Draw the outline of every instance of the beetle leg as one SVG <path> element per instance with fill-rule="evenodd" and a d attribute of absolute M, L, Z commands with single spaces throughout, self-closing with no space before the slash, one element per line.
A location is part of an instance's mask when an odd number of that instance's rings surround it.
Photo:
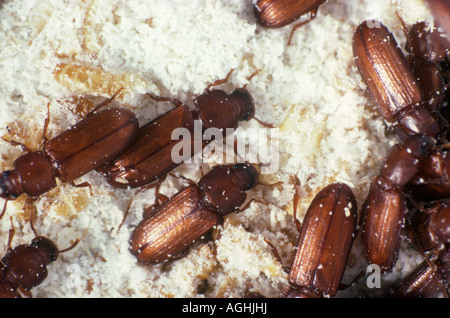
<path fill-rule="evenodd" d="M 3 137 L 1 137 L 4 141 L 9 143 L 10 145 L 15 146 L 20 146 L 24 152 L 26 152 L 28 154 L 32 152 L 33 152 L 30 148 L 23 144 L 19 142 L 12 140 L 8 140 Z"/>
<path fill-rule="evenodd" d="M 11 229 L 9 231 L 8 241 L 7 246 L 8 246 L 7 251 L 8 252 L 12 250 L 11 243 L 13 238 L 15 234 L 15 229 L 13 223 L 12 216 L 10 219 L 11 225 Z"/>
<path fill-rule="evenodd" d="M 164 262 L 161 269 L 163 272 L 167 270 L 166 267 L 167 266 L 171 265 L 174 262 L 183 258 L 188 255 L 190 247 L 189 245 L 187 248 L 177 254 L 178 255 L 173 256 L 165 261 Z"/>
<path fill-rule="evenodd" d="M 272 253 L 273 253 L 275 258 L 281 265 L 283 269 L 286 273 L 289 273 L 290 269 L 289 267 L 283 265 L 283 263 L 280 255 L 278 251 L 274 245 L 268 240 L 265 238 L 263 238 L 266 243 L 271 247 Z"/>
<path fill-rule="evenodd" d="M 47 135 L 47 131 L 50 120 L 50 100 L 47 105 L 47 114 L 46 118 L 44 122 L 43 133 L 42 140 L 42 144 L 45 146 L 47 144 L 48 140 Z"/>
<path fill-rule="evenodd" d="M 258 69 L 247 78 L 248 82 L 248 83 L 243 86 L 243 89 L 246 89 L 247 86 L 252 79 L 261 72 L 261 69 Z"/>
<path fill-rule="evenodd" d="M 21 293 L 25 295 L 26 297 L 31 298 L 33 297 L 31 292 L 32 291 L 26 290 L 19 284 L 18 284 L 19 285 L 18 287 Z"/>
<path fill-rule="evenodd" d="M 37 213 L 36 208 L 37 207 L 33 205 L 33 208 L 30 214 L 30 226 L 33 232 L 36 237 L 38 236 L 34 226 L 34 221 L 36 217 Z M 30 201 L 27 200 L 25 204 L 31 204 Z M 25 211 L 25 208 L 24 209 Z"/>
<path fill-rule="evenodd" d="M 244 211 L 250 207 L 251 203 L 255 202 L 266 205 L 271 205 L 269 204 L 271 203 L 267 202 L 253 198 L 252 198 L 241 208 L 238 207 L 235 212 L 236 213 L 240 213 Z"/>
<path fill-rule="evenodd" d="M 298 204 L 300 197 L 298 193 L 298 188 L 296 188 L 300 185 L 300 181 L 297 176 L 291 176 L 290 178 L 291 180 L 294 184 L 295 189 L 293 201 L 293 212 L 294 222 L 299 233 L 300 233 L 302 225 L 302 224 L 297 218 L 297 212 Z"/>
<path fill-rule="evenodd" d="M 0 214 L 0 220 L 4 215 L 5 213 L 7 208 L 7 204 L 8 200 L 6 199 L 5 198 L 4 206 L 1 213 Z"/>
<path fill-rule="evenodd" d="M 169 200 L 166 196 L 159 193 L 159 189 L 161 184 L 165 179 L 165 177 L 162 179 L 158 180 L 158 182 L 150 185 L 150 186 L 143 187 L 136 192 L 135 196 L 140 192 L 141 192 L 145 189 L 145 190 L 151 188 L 156 187 L 155 194 L 155 203 L 150 207 L 146 209 L 145 208 L 144 215 L 143 213 L 144 218 L 157 207 Z M 129 213 L 134 197 L 130 199 L 127 208 L 124 214 L 124 216 L 118 228 L 118 232 L 119 231 L 129 214 Z"/>
<path fill-rule="evenodd" d="M 181 175 L 177 175 L 170 173 L 171 176 L 175 178 L 180 178 L 187 182 L 189 186 L 194 185 L 195 183 L 194 181 L 188 178 Z"/>
<path fill-rule="evenodd" d="M 365 276 L 365 271 L 362 271 L 357 275 L 347 284 L 341 282 L 338 289 L 340 290 L 344 290 L 352 286 L 356 283 L 362 278 Z"/>
<path fill-rule="evenodd" d="M 101 108 L 105 106 L 106 105 L 110 104 L 118 95 L 123 89 L 123 87 L 121 87 L 114 95 L 97 105 L 97 106 L 86 115 L 86 118 L 91 116 Z"/>
<path fill-rule="evenodd" d="M 283 182 L 281 181 L 276 182 L 272 184 L 266 183 L 264 183 L 260 181 L 258 181 L 258 185 L 259 184 L 264 187 L 269 188 L 275 188 L 275 187 L 280 191 L 284 190 L 283 189 L 283 185 L 282 187 Z"/>
<path fill-rule="evenodd" d="M 117 232 L 119 232 L 126 219 L 129 214 L 129 212 L 131 205 L 133 201 L 133 198 L 129 198 L 131 199 L 129 200 L 127 208 L 125 212 L 122 220 L 118 227 Z"/>
<path fill-rule="evenodd" d="M 174 103 L 175 106 L 178 107 L 183 105 L 183 102 L 175 98 L 169 97 L 165 97 L 157 96 L 153 94 L 149 93 L 146 94 L 152 99 L 158 102 L 170 102 Z"/>
<path fill-rule="evenodd" d="M 155 197 L 155 203 L 149 207 L 145 209 L 145 210 L 143 213 L 143 218 L 145 218 L 152 213 L 155 209 L 163 204 L 168 201 L 169 201 L 169 198 L 163 194 L 157 193 Z"/>
<path fill-rule="evenodd" d="M 229 79 L 231 75 L 234 70 L 235 69 L 231 69 L 227 75 L 224 79 L 217 80 L 214 82 L 209 84 L 204 91 L 204 93 L 208 92 L 210 89 L 211 88 L 225 83 L 228 82 Z"/>
<path fill-rule="evenodd" d="M 301 22 L 293 26 L 293 28 L 290 34 L 288 42 L 288 46 L 290 46 L 292 42 L 292 38 L 295 31 L 304 25 L 310 22 L 316 18 L 318 10 L 318 7 L 310 11 L 310 16 L 308 19 L 308 20 Z"/>
<path fill-rule="evenodd" d="M 70 246 L 64 249 L 58 251 L 58 253 L 62 253 L 67 252 L 71 250 L 77 246 L 80 241 L 79 239 L 76 239 Z"/>
<path fill-rule="evenodd" d="M 87 182 L 79 183 L 81 184 L 76 184 L 72 181 L 67 182 L 72 186 L 75 187 L 80 188 L 85 187 L 89 187 L 91 196 L 93 195 L 92 189 L 91 185 Z"/>

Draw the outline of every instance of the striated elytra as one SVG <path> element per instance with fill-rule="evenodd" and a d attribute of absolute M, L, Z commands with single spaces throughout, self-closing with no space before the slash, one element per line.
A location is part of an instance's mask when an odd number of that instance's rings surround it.
<path fill-rule="evenodd" d="M 424 134 L 435 138 L 441 132 L 438 122 L 423 104 L 422 94 L 415 77 L 406 59 L 393 36 L 383 24 L 373 26 L 365 21 L 359 25 L 354 34 L 353 41 L 353 50 L 356 64 L 371 94 L 375 100 L 381 113 L 387 122 L 394 124 L 399 135 L 403 137 L 414 134 Z"/>
<path fill-rule="evenodd" d="M 237 128 L 240 121 L 247 121 L 253 118 L 255 112 L 254 101 L 246 89 L 237 89 L 229 95 L 221 90 L 207 90 L 193 101 L 197 110 L 191 110 L 185 105 L 180 105 L 141 127 L 135 140 L 121 155 L 114 160 L 106 163 L 97 170 L 106 177 L 108 183 L 115 187 L 124 188 L 135 188 L 156 181 L 181 164 L 173 160 L 172 151 L 181 140 L 171 140 L 172 132 L 178 128 L 185 128 L 190 132 L 191 140 L 190 154 L 183 154 L 183 158 L 188 159 L 201 149 L 195 145 L 194 139 L 195 133 L 201 133 L 210 128 L 216 128 L 221 130 L 224 136 L 229 133 L 231 129 Z M 202 132 L 194 132 L 196 118 L 201 120 Z M 205 147 L 210 141 L 202 139 L 201 148 Z"/>
<path fill-rule="evenodd" d="M 130 241 L 131 245 L 131 253 L 136 256 L 140 263 L 153 264 L 164 262 L 183 251 L 211 230 L 227 214 L 237 211 L 246 199 L 245 191 L 249 190 L 255 186 L 258 180 L 258 173 L 255 167 L 249 164 L 235 164 L 233 165 L 220 165 L 215 167 L 199 180 L 198 185 L 192 184 L 155 209 L 145 213 L 146 216 L 133 231 Z"/>
<path fill-rule="evenodd" d="M 79 122 L 45 144 L 42 151 L 28 153 L 15 160 L 13 170 L 5 171 L 0 174 L 0 181 L 1 197 L 8 200 L 13 200 L 23 193 L 33 197 L 43 194 L 56 186 L 55 178 L 59 178 L 63 182 L 69 182 L 95 169 L 108 160 L 116 156 L 127 147 L 136 136 L 138 129 L 138 123 L 135 114 L 129 110 L 122 108 L 111 108 L 93 114 Z"/>
<path fill-rule="evenodd" d="M 353 193 L 349 187 L 342 183 L 333 183 L 319 191 L 308 208 L 301 229 L 297 245 L 297 250 L 290 268 L 289 281 L 290 287 L 285 297 L 333 297 L 337 292 L 342 279 L 355 235 L 357 218 L 357 204 Z"/>

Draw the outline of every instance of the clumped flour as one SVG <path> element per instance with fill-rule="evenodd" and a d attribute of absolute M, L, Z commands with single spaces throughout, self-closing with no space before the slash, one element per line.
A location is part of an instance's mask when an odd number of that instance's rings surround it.
<path fill-rule="evenodd" d="M 140 266 L 129 252 L 129 235 L 142 218 L 143 210 L 155 202 L 154 190 L 113 189 L 97 172 L 91 172 L 75 182 L 90 182 L 91 188 L 79 188 L 64 184 L 31 202 L 24 197 L 10 203 L 0 226 L 0 251 L 4 255 L 12 218 L 16 232 L 12 246 L 30 242 L 34 236 L 28 221 L 34 205 L 38 211 L 35 226 L 38 233 L 54 240 L 61 249 L 70 245 L 71 240 L 80 239 L 79 245 L 50 265 L 48 278 L 32 291 L 34 297 L 241 297 L 247 291 L 260 293 L 268 297 L 277 297 L 287 284 L 287 275 L 282 266 L 288 266 L 293 255 L 297 234 L 292 211 L 294 188 L 291 177 L 296 176 L 300 182 L 298 189 L 301 197 L 297 216 L 301 220 L 315 193 L 330 182 L 346 182 L 355 193 L 360 207 L 368 191 L 369 185 L 387 151 L 395 141 L 376 109 L 352 59 L 352 36 L 357 25 L 365 19 L 380 19 L 395 35 L 401 46 L 406 42 L 395 10 L 410 24 L 420 20 L 431 20 L 423 1 L 330 0 L 320 7 L 317 18 L 296 32 L 291 46 L 286 46 L 292 26 L 268 30 L 255 25 L 252 0 L 204 1 L 157 0 L 107 1 L 14 0 L 0 2 L 0 136 L 21 142 L 33 149 L 39 148 L 48 104 L 51 113 L 48 136 L 52 137 L 78 121 L 96 104 L 123 88 L 114 103 L 133 110 L 142 125 L 174 106 L 170 103 L 156 103 L 146 93 L 175 97 L 191 106 L 193 98 L 201 94 L 208 84 L 223 78 L 234 68 L 230 80 L 219 88 L 229 92 L 245 85 L 254 98 L 257 118 L 278 126 L 278 135 L 267 134 L 268 144 L 276 139 L 279 146 L 279 169 L 261 177 L 263 182 L 278 184 L 271 187 L 259 185 L 248 195 L 265 203 L 254 202 L 242 213 L 229 215 L 211 234 L 191 247 L 186 257 L 167 264 Z M 394 271 L 381 279 L 385 288 L 415 267 L 420 259 L 405 242 Z M 215 156 L 208 156 L 202 164 L 193 163 L 180 166 L 174 172 L 196 181 L 215 164 Z M 348 281 L 367 266 L 361 255 L 359 237 L 355 241 L 344 282 Z M 3 140 L 0 144 L 0 169 L 11 169 L 13 161 L 23 152 Z M 377 295 L 380 291 L 368 289 L 364 281 L 351 289 L 338 293 L 337 297 Z M 181 179 L 169 175 L 160 191 L 170 197 L 186 185 Z M 262 127 L 256 120 L 240 124 L 237 135 Z M 283 264 L 276 259 L 266 239 L 277 249 Z M 133 198 L 128 217 L 119 229 L 130 199 Z"/>

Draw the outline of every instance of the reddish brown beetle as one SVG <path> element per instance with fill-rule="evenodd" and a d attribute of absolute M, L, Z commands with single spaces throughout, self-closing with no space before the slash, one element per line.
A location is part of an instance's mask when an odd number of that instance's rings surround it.
<path fill-rule="evenodd" d="M 300 23 L 294 26 L 289 38 L 289 45 L 291 42 L 293 33 L 300 27 L 314 19 L 316 17 L 319 6 L 327 0 L 258 0 L 255 4 L 254 9 L 254 13 L 257 20 L 257 23 L 266 28 L 280 28 L 293 22 L 309 12 L 311 17 L 306 21 Z"/>
<path fill-rule="evenodd" d="M 401 240 L 400 236 L 407 210 L 404 186 L 414 175 L 417 171 L 420 159 L 424 156 L 435 143 L 434 139 L 428 136 L 414 135 L 406 139 L 401 143 L 393 146 L 384 161 L 380 169 L 380 174 L 374 180 L 371 185 L 368 196 L 362 208 L 362 237 L 364 254 L 369 263 L 378 265 L 382 272 L 390 271 L 396 262 Z"/>
<path fill-rule="evenodd" d="M 430 25 L 424 21 L 415 23 L 408 32 L 404 22 L 399 16 L 401 22 L 407 39 L 406 50 L 410 52 L 408 59 L 412 70 L 417 80 L 422 93 L 424 104 L 438 119 L 442 119 L 441 111 L 445 96 L 445 92 L 444 77 L 442 73 L 442 65 L 445 61 L 450 47 L 450 39 L 442 33 L 437 24 L 432 30 Z M 443 120 L 440 126 L 448 124 Z"/>
<path fill-rule="evenodd" d="M 450 157 L 447 150 L 434 150 L 429 153 L 420 161 L 417 173 L 415 175 L 407 185 L 407 187 L 414 199 L 420 201 L 427 201 L 443 199 L 450 196 Z"/>
<path fill-rule="evenodd" d="M 439 23 L 445 31 L 448 37 L 449 35 L 450 38 L 450 2 L 447 0 L 426 0 L 431 11 L 434 17 Z"/>
<path fill-rule="evenodd" d="M 36 197 L 50 190 L 56 186 L 55 178 L 59 178 L 62 182 L 70 182 L 96 168 L 108 160 L 116 156 L 127 147 L 136 136 L 138 129 L 137 119 L 132 111 L 122 108 L 112 108 L 92 114 L 49 141 L 45 141 L 43 151 L 30 152 L 16 159 L 13 170 L 6 171 L 0 174 L 0 181 L 1 197 L 8 200 L 13 200 L 23 193 L 32 197 Z"/>
<path fill-rule="evenodd" d="M 407 231 L 410 242 L 415 246 L 417 250 L 424 254 L 425 252 L 432 251 L 434 255 L 444 248 L 444 246 L 450 244 L 450 201 L 448 200 L 435 201 L 413 212 L 407 221 Z"/>
<path fill-rule="evenodd" d="M 126 188 L 133 188 L 151 183 L 161 178 L 182 163 L 173 161 L 172 152 L 175 146 L 181 141 L 171 139 L 172 132 L 178 128 L 186 128 L 191 134 L 192 138 L 190 154 L 183 154 L 186 160 L 202 149 L 195 149 L 194 137 L 195 119 L 201 118 L 202 132 L 211 127 L 220 129 L 224 136 L 229 133 L 231 128 L 235 129 L 240 121 L 252 119 L 255 112 L 254 101 L 246 89 L 237 89 L 230 95 L 221 90 L 212 90 L 208 87 L 203 94 L 194 100 L 196 111 L 190 110 L 188 106 L 174 99 L 166 98 L 156 98 L 158 99 L 175 101 L 179 106 L 141 127 L 135 140 L 121 155 L 114 160 L 106 163 L 97 170 L 107 177 L 107 182 L 115 187 Z M 201 146 L 205 146 L 211 141 L 205 140 Z M 225 79 L 218 81 L 212 85 L 226 81 Z"/>
<path fill-rule="evenodd" d="M 444 267 L 439 259 L 438 261 L 431 265 L 426 261 L 424 261 L 419 265 L 396 286 L 389 290 L 388 296 L 398 298 L 434 298 L 438 296 L 442 293 L 445 295 L 447 294 L 446 287 L 448 283 L 446 279 L 447 274 L 444 273 Z"/>
<path fill-rule="evenodd" d="M 371 93 L 378 105 L 379 109 L 386 121 L 393 124 L 399 136 L 403 139 L 412 134 L 424 134 L 435 138 L 440 132 L 439 124 L 430 111 L 423 106 L 422 94 L 408 63 L 405 57 L 398 46 L 396 40 L 386 27 L 381 24 L 372 28 L 367 22 L 363 22 L 356 30 L 353 39 L 353 50 L 356 64 Z"/>
<path fill-rule="evenodd" d="M 290 268 L 289 279 L 289 289 L 285 292 L 284 297 L 333 297 L 339 289 L 353 241 L 356 233 L 357 211 L 357 204 L 353 193 L 347 185 L 340 183 L 335 183 L 329 185 L 318 192 L 308 209 L 302 224 L 295 254 Z"/>
<path fill-rule="evenodd" d="M 15 231 L 11 228 L 8 243 L 9 247 L 7 252 L 0 262 L 0 298 L 17 298 L 21 297 L 20 291 L 28 296 L 31 296 L 30 290 L 39 285 L 45 280 L 48 274 L 46 266 L 58 259 L 59 254 L 72 250 L 78 244 L 78 240 L 68 248 L 60 251 L 50 239 L 40 236 L 35 237 L 32 241 L 30 245 L 22 245 L 16 246 L 13 250 L 10 246 Z"/>
<path fill-rule="evenodd" d="M 418 58 L 436 64 L 442 63 L 446 59 L 450 46 L 450 41 L 448 37 L 439 30 L 439 25 L 435 25 L 433 29 L 429 29 L 432 27 L 424 21 L 413 24 L 408 33 L 408 37 L 407 49 L 410 50 L 414 58 Z"/>
<path fill-rule="evenodd" d="M 258 173 L 255 167 L 249 164 L 235 164 L 233 165 L 222 165 L 216 166 L 199 180 L 198 185 L 192 184 L 155 209 L 145 212 L 145 217 L 134 230 L 131 237 L 131 253 L 136 256 L 139 262 L 146 264 L 161 263 L 180 253 L 208 232 L 221 221 L 222 217 L 239 209 L 246 199 L 245 191 L 250 190 L 258 183 Z"/>

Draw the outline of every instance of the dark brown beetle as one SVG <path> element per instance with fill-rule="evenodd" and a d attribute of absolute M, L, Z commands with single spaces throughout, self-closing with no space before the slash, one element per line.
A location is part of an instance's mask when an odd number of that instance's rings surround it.
<path fill-rule="evenodd" d="M 290 267 L 289 280 L 289 289 L 284 293 L 283 297 L 299 297 L 304 298 L 333 297 L 339 289 L 353 241 L 356 234 L 357 212 L 357 204 L 353 193 L 347 185 L 340 183 L 335 183 L 329 185 L 318 192 L 308 209 L 302 224 L 294 258 Z"/>
<path fill-rule="evenodd" d="M 423 105 L 439 120 L 443 133 L 448 127 L 448 120 L 443 112 L 446 107 L 443 107 L 446 95 L 443 74 L 448 51 L 450 48 L 450 41 L 448 37 L 443 34 L 437 26 L 431 30 L 429 23 L 423 22 L 419 22 L 414 24 L 408 32 L 402 19 L 399 17 L 403 27 L 407 39 L 406 50 L 410 52 L 408 59 L 422 93 L 424 100 Z M 418 171 L 415 177 L 409 182 L 407 186 L 415 200 L 432 200 L 444 198 L 450 196 L 450 187 L 449 180 L 446 174 L 446 150 L 435 149 L 425 156 L 420 162 Z"/>
<path fill-rule="evenodd" d="M 380 169 L 380 174 L 373 181 L 370 188 L 368 196 L 362 208 L 362 237 L 364 254 L 369 264 L 377 264 L 382 272 L 390 271 L 396 262 L 401 240 L 400 236 L 406 215 L 408 211 L 407 207 L 404 187 L 415 174 L 417 170 L 421 158 L 434 146 L 435 142 L 433 138 L 427 136 L 417 135 L 413 135 L 406 139 L 401 143 L 393 146 L 387 155 Z"/>
<path fill-rule="evenodd" d="M 139 262 L 146 264 L 154 264 L 163 262 L 180 253 L 208 232 L 221 221 L 222 217 L 232 212 L 236 212 L 246 199 L 245 191 L 254 187 L 258 181 L 258 173 L 255 167 L 249 164 L 236 164 L 232 165 L 222 165 L 216 166 L 199 180 L 198 185 L 192 184 L 155 209 L 145 212 L 145 217 L 134 230 L 131 237 L 131 253 L 136 256 Z"/>
<path fill-rule="evenodd" d="M 450 197 L 450 157 L 447 150 L 441 150 L 438 149 L 430 151 L 420 162 L 417 172 L 407 185 L 407 187 L 413 198 L 418 201 L 425 201 L 438 200 Z"/>
<path fill-rule="evenodd" d="M 425 252 L 432 251 L 434 255 L 444 248 L 444 246 L 450 244 L 450 201 L 448 198 L 447 200 L 435 201 L 412 212 L 407 221 L 407 227 L 408 237 L 412 245 L 416 247 L 417 250 L 424 254 Z"/>
<path fill-rule="evenodd" d="M 434 64 L 441 64 L 447 57 L 448 52 L 450 48 L 450 41 L 448 37 L 439 30 L 439 25 L 435 25 L 432 30 L 430 24 L 423 21 L 413 24 L 407 35 L 408 42 L 407 45 L 407 50 L 410 51 L 415 59 L 419 58 Z"/>
<path fill-rule="evenodd" d="M 448 52 L 450 48 L 450 41 L 448 37 L 440 31 L 438 24 L 432 30 L 430 25 L 424 21 L 415 23 L 408 32 L 404 22 L 399 16 L 401 22 L 407 39 L 406 50 L 411 53 L 408 57 L 409 63 L 422 93 L 424 105 L 428 110 L 434 114 L 436 118 L 441 119 L 441 127 L 449 125 L 442 118 L 441 112 L 445 96 L 445 86 L 443 72 L 443 65 L 446 60 Z"/>
<path fill-rule="evenodd" d="M 431 11 L 434 17 L 439 23 L 445 31 L 446 35 L 450 37 L 450 2 L 447 0 L 426 0 Z"/>
<path fill-rule="evenodd" d="M 203 132 L 209 128 L 219 128 L 225 137 L 231 128 L 236 129 L 240 121 L 253 119 L 255 111 L 253 99 L 246 89 L 237 89 L 230 95 L 221 90 L 209 90 L 210 86 L 227 81 L 224 79 L 212 84 L 198 97 L 194 101 L 196 108 L 195 112 L 175 99 L 156 98 L 158 99 L 175 101 L 179 106 L 141 127 L 135 140 L 121 155 L 114 160 L 106 163 L 98 169 L 106 178 L 109 184 L 115 187 L 126 188 L 134 188 L 156 181 L 178 166 L 182 162 L 174 162 L 172 158 L 172 152 L 175 146 L 181 141 L 171 139 L 172 132 L 178 128 L 187 128 L 193 138 L 196 119 L 201 119 Z M 195 149 L 194 139 L 192 138 L 190 155 L 183 154 L 186 160 L 202 149 Z M 202 147 L 206 146 L 209 141 L 202 141 Z"/>
<path fill-rule="evenodd" d="M 446 276 L 442 263 L 440 260 L 430 265 L 428 261 L 424 261 L 419 265 L 396 286 L 395 286 L 388 291 L 388 296 L 396 298 L 434 298 L 438 296 L 442 293 L 445 295 L 447 294 L 446 287 L 448 283 L 446 280 Z"/>
<path fill-rule="evenodd" d="M 257 20 L 257 23 L 266 28 L 280 28 L 289 24 L 290 24 L 305 14 L 310 13 L 310 18 L 306 21 L 300 23 L 294 26 L 289 38 L 289 45 L 291 42 L 293 33 L 300 27 L 314 19 L 316 17 L 319 6 L 327 0 L 258 0 L 254 6 L 254 13 Z"/>
<path fill-rule="evenodd" d="M 10 246 L 14 233 L 14 228 L 10 232 L 8 243 L 9 248 L 6 254 L 0 261 L 0 298 L 17 298 L 21 297 L 20 291 L 28 296 L 31 296 L 30 290 L 39 285 L 45 280 L 48 274 L 46 266 L 58 259 L 59 254 L 73 249 L 78 244 L 78 240 L 68 248 L 60 251 L 50 239 L 40 236 L 35 237 L 32 241 L 30 245 L 18 245 L 13 250 Z"/>
<path fill-rule="evenodd" d="M 400 137 L 404 138 L 412 134 L 422 134 L 434 137 L 438 136 L 440 129 L 439 123 L 431 113 L 423 104 L 423 99 L 421 91 L 406 59 L 393 36 L 384 25 L 370 26 L 367 22 L 363 22 L 356 30 L 353 39 L 353 50 L 356 64 L 362 76 L 386 121 L 394 125 L 395 129 Z"/>
<path fill-rule="evenodd" d="M 16 159 L 13 170 L 6 171 L 0 174 L 0 181 L 1 197 L 7 200 L 13 200 L 23 193 L 31 197 L 36 197 L 50 190 L 56 186 L 56 177 L 63 182 L 70 182 L 96 168 L 108 160 L 116 156 L 127 147 L 136 136 L 138 129 L 137 117 L 130 110 L 122 108 L 111 108 L 92 114 L 49 141 L 45 141 L 42 151 L 30 152 Z"/>

